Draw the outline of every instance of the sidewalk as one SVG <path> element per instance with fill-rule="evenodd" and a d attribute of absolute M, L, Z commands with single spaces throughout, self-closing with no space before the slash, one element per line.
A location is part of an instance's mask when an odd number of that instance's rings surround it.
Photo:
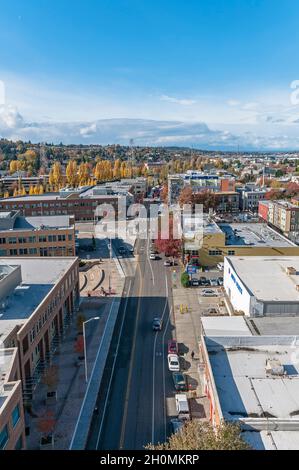
<path fill-rule="evenodd" d="M 191 411 L 194 418 L 209 419 L 209 403 L 208 399 L 204 394 L 200 380 L 198 370 L 198 366 L 201 361 L 199 354 L 199 345 L 201 334 L 201 315 L 200 306 L 198 300 L 198 289 L 194 288 L 185 288 L 181 286 L 180 280 L 181 268 L 176 266 L 177 277 L 176 284 L 172 286 L 173 305 L 177 339 L 179 347 L 181 362 L 187 378 L 190 389 L 189 394 Z M 191 356 L 192 350 L 194 353 L 194 360 Z"/>
<path fill-rule="evenodd" d="M 30 434 L 27 438 L 27 449 L 39 449 L 40 433 L 38 429 L 39 417 L 50 411 L 53 415 L 55 421 L 54 436 L 54 448 L 59 450 L 68 449 L 71 441 L 86 390 L 84 360 L 79 360 L 75 348 L 78 331 L 76 317 L 73 322 L 66 333 L 66 337 L 57 350 L 53 359 L 53 365 L 57 366 L 59 378 L 57 389 L 57 401 L 55 405 L 46 405 L 45 400 L 47 388 L 41 381 L 36 388 L 32 405 L 32 414 L 29 418 Z M 90 374 L 95 360 L 112 302 L 114 297 L 121 297 L 124 283 L 112 262 L 113 270 L 110 263 L 111 285 L 116 296 L 106 297 L 97 296 L 97 290 L 94 295 L 88 297 L 87 292 L 94 284 L 99 282 L 101 270 L 105 271 L 110 260 L 105 260 L 101 263 L 93 265 L 86 273 L 89 282 L 86 287 L 81 293 L 81 301 L 79 311 L 87 320 L 92 317 L 99 316 L 99 320 L 86 324 L 87 364 L 88 375 Z M 108 279 L 106 275 L 101 285 L 108 291 Z M 82 282 L 82 277 L 80 272 L 80 282 Z"/>

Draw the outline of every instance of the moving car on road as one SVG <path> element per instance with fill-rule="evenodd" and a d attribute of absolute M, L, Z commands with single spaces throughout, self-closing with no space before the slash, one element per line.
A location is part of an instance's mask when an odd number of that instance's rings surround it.
<path fill-rule="evenodd" d="M 175 388 L 178 391 L 186 391 L 187 389 L 187 385 L 185 375 L 180 372 L 173 372 L 173 374 L 172 375 Z"/>
<path fill-rule="evenodd" d="M 153 321 L 152 326 L 153 331 L 161 331 L 162 329 L 162 327 L 163 323 L 161 318 L 156 317 Z"/>
<path fill-rule="evenodd" d="M 179 372 L 180 370 L 180 365 L 178 356 L 175 354 L 168 354 L 168 367 L 171 372 Z"/>
<path fill-rule="evenodd" d="M 149 258 L 151 260 L 156 260 L 157 258 L 156 254 L 154 253 L 150 253 Z"/>
<path fill-rule="evenodd" d="M 164 266 L 168 266 L 167 267 L 171 266 L 171 262 L 169 260 L 165 260 L 164 262 Z"/>

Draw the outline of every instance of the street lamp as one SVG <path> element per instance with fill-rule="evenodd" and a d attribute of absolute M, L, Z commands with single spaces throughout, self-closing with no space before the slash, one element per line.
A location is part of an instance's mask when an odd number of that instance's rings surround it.
<path fill-rule="evenodd" d="M 88 321 L 83 322 L 83 334 L 84 346 L 84 350 L 85 368 L 85 376 L 86 384 L 88 381 L 87 364 L 87 357 L 86 340 L 85 329 L 85 325 L 91 321 L 98 320 L 101 318 L 99 317 L 93 317 L 87 320 Z"/>

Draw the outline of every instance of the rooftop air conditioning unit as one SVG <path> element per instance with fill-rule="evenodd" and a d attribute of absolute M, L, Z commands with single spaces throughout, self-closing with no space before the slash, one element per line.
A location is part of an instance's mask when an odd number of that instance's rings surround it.
<path fill-rule="evenodd" d="M 289 275 L 295 275 L 297 274 L 297 270 L 293 267 L 287 267 L 286 270 L 286 274 Z"/>
<path fill-rule="evenodd" d="M 285 373 L 284 367 L 280 362 L 278 359 L 267 359 L 266 364 L 266 373 L 271 375 L 278 376 L 283 376 Z"/>

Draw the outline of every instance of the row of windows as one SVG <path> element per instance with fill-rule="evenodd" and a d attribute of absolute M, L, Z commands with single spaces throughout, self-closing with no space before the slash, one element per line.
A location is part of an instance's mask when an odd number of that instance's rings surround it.
<path fill-rule="evenodd" d="M 5 447 L 9 439 L 9 434 L 8 425 L 5 425 L 3 429 L 1 430 L 0 435 L 0 448 L 2 451 Z M 20 419 L 20 409 L 18 404 L 14 409 L 11 416 L 12 423 L 12 427 L 15 428 Z M 22 446 L 22 441 L 21 443 L 21 448 Z"/>
<path fill-rule="evenodd" d="M 219 256 L 223 254 L 221 250 L 209 250 L 209 256 Z M 230 256 L 234 256 L 235 254 L 235 250 L 228 250 L 227 255 Z"/>
<path fill-rule="evenodd" d="M 57 235 L 42 235 L 38 237 L 34 236 L 31 236 L 27 238 L 25 237 L 9 237 L 8 239 L 4 238 L 0 238 L 0 244 L 7 244 L 5 243 L 14 244 L 18 244 L 35 243 L 38 241 L 39 243 L 54 242 L 59 241 L 57 242 L 62 242 L 66 241 L 66 235 L 64 234 L 61 234 Z M 73 237 L 73 235 L 72 234 L 68 234 L 68 241 L 72 241 Z"/>
<path fill-rule="evenodd" d="M 99 199 L 101 200 L 97 200 L 77 201 L 71 200 L 73 201 L 65 202 L 47 203 L 45 202 L 41 204 L 40 202 L 28 204 L 29 203 L 21 204 L 23 203 L 15 204 L 1 204 L 1 209 L 8 209 L 6 210 L 15 209 L 38 209 L 40 210 L 44 208 L 61 208 L 84 207 L 91 207 L 91 206 L 95 207 L 100 204 L 106 201 Z M 111 202 L 109 199 L 109 203 Z"/>
<path fill-rule="evenodd" d="M 62 300 L 68 290 L 74 285 L 75 279 L 75 273 L 72 269 L 72 271 L 56 294 L 48 305 L 47 308 L 37 321 L 34 326 L 29 333 L 29 340 L 32 345 L 35 339 L 39 332 L 47 321 L 52 315 L 55 310 L 60 306 Z M 26 352 L 24 349 L 24 353 Z"/>
<path fill-rule="evenodd" d="M 70 255 L 74 254 L 72 248 L 62 247 L 47 247 L 45 248 L 39 248 L 39 255 L 42 256 L 54 256 L 57 254 Z M 38 253 L 38 249 L 36 248 L 22 248 L 18 249 L 10 249 L 8 250 L 4 249 L 0 249 L 0 256 L 16 256 L 21 255 L 19 256 L 30 255 L 37 255 Z"/>

